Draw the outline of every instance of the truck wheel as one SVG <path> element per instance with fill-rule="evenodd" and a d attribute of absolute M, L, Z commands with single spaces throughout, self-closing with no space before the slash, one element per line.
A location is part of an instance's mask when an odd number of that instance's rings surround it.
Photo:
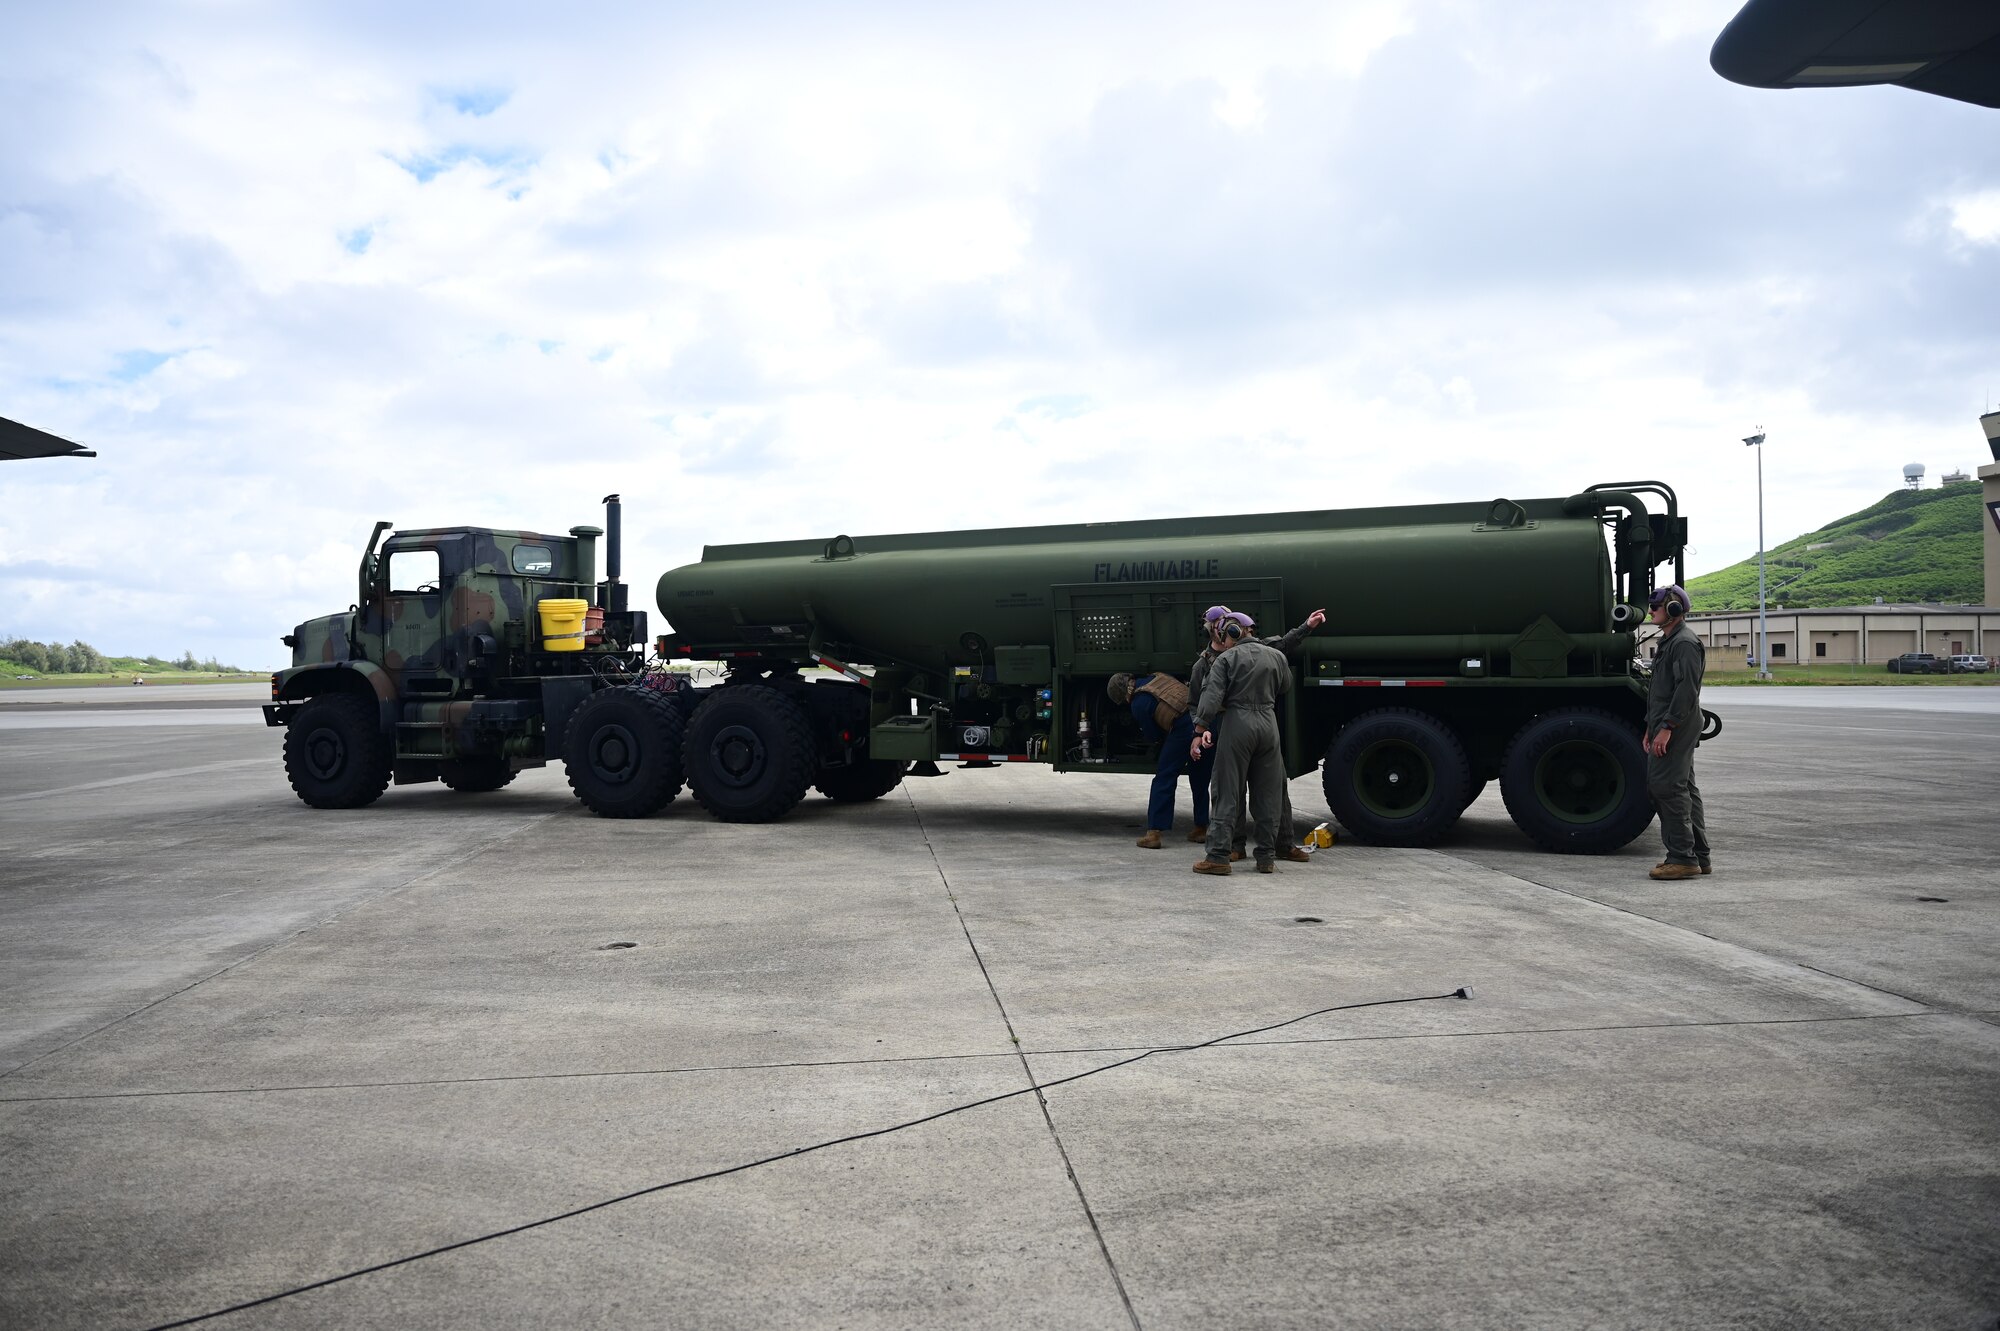
<path fill-rule="evenodd" d="M 473 758 L 448 761 L 441 765 L 439 778 L 445 786 L 460 793 L 477 793 L 499 790 L 512 782 L 517 774 L 503 759 L 483 759 Z"/>
<path fill-rule="evenodd" d="M 811 727 L 803 708 L 771 687 L 744 684 L 714 690 L 695 712 L 688 726 L 687 759 L 690 782 L 695 798 L 715 817 L 725 822 L 765 823 L 780 818 L 800 802 L 815 774 L 817 758 Z"/>
<path fill-rule="evenodd" d="M 1385 708 L 1363 714 L 1344 726 L 1331 743 L 1321 778 L 1329 808 L 1346 828 L 1367 843 L 1392 846 L 1423 846 L 1435 842 L 1453 825 L 1467 804 L 1471 779 L 1468 759 L 1458 739 L 1447 726 L 1427 714 L 1408 708 Z"/>
<path fill-rule="evenodd" d="M 384 792 L 391 778 L 391 752 L 388 738 L 382 734 L 376 703 L 347 693 L 317 696 L 304 704 L 289 722 L 283 746 L 285 767 L 290 784 L 302 801 L 315 808 L 358 808 L 372 803 Z"/>
<path fill-rule="evenodd" d="M 1628 844 L 1646 828 L 1655 814 L 1646 786 L 1645 760 L 1639 730 L 1608 712 L 1585 708 L 1550 710 L 1525 725 L 1511 741 L 1502 764 L 1501 789 L 1507 811 L 1518 827 L 1543 848 L 1562 853 L 1606 853 Z"/>
<path fill-rule="evenodd" d="M 822 769 L 814 782 L 815 788 L 830 799 L 839 802 L 863 802 L 880 798 L 901 784 L 910 764 L 905 762 L 885 760 L 862 760 L 845 767 Z"/>
<path fill-rule="evenodd" d="M 570 717 L 564 737 L 563 755 L 569 783 L 576 796 L 597 815 L 616 818 L 645 818 L 672 802 L 684 783 L 682 760 L 683 719 L 666 695 L 631 686 L 601 689 L 578 705 Z"/>

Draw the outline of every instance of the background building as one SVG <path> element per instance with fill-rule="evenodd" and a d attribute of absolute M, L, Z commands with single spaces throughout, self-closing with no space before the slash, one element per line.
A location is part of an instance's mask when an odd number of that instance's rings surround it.
<path fill-rule="evenodd" d="M 2000 653 L 2000 609 L 1982 605 L 1877 604 L 1867 606 L 1796 609 L 1771 608 L 1768 614 L 1771 662 L 1775 664 L 1880 664 L 1906 652 L 1927 651 L 1939 656 Z M 1727 661 L 1733 653 L 1746 659 L 1753 655 L 1759 616 L 1755 610 L 1689 615 L 1689 621 L 1715 662 Z M 1653 653 L 1650 642 L 1641 648 L 1648 657 Z M 1989 534 L 1989 580 L 1993 540 Z"/>
<path fill-rule="evenodd" d="M 1771 606 L 1768 615 L 1770 661 L 1775 664 L 1880 664 L 1907 652 L 1926 651 L 1939 656 L 1965 654 L 2000 655 L 2000 524 L 2000 411 L 1981 416 L 1981 424 L 1994 461 L 1978 468 L 1982 507 L 1983 603 L 1975 605 L 1934 602 L 1876 602 L 1872 604 L 1786 609 L 1782 604 Z M 1748 661 L 1754 657 L 1758 616 L 1754 607 L 1689 616 L 1689 622 L 1709 651 L 1711 661 L 1727 661 L 1733 652 Z M 1970 477 L 1956 471 L 1943 477 L 1944 489 L 1970 482 Z M 1656 639 L 1640 641 L 1640 653 L 1649 659 L 1657 648 Z M 1697 610 L 1705 589 L 1694 579 L 1690 588 Z M 1878 505 L 1842 521 L 1865 519 L 1884 505 Z M 1921 473 L 1921 467 L 1909 467 L 1905 474 Z M 1825 548 L 1807 543 L 1806 552 Z"/>

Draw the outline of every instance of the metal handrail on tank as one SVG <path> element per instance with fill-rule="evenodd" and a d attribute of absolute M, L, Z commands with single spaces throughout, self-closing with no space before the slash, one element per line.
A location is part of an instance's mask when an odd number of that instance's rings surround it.
<path fill-rule="evenodd" d="M 1601 483 L 1586 487 L 1585 493 L 1596 491 L 1623 491 L 1655 493 L 1666 499 L 1668 516 L 1678 516 L 1677 496 L 1671 487 L 1663 482 L 1648 480 L 1635 482 L 1621 482 Z"/>

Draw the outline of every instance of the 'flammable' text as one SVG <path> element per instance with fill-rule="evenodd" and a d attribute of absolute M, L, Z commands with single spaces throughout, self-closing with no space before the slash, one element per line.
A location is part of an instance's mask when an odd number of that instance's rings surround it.
<path fill-rule="evenodd" d="M 1214 578 L 1218 576 L 1219 559 L 1152 560 L 1117 563 L 1098 563 L 1094 565 L 1093 582 L 1185 580 Z"/>

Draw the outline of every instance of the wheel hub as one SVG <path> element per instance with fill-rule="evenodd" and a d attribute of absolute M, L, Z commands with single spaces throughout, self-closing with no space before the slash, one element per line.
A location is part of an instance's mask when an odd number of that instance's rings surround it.
<path fill-rule="evenodd" d="M 710 743 L 711 767 L 722 784 L 739 789 L 752 785 L 763 775 L 767 765 L 767 753 L 763 741 L 751 728 L 733 723 L 720 729 Z"/>
<path fill-rule="evenodd" d="M 1365 807 L 1384 817 L 1399 818 L 1411 816 L 1424 808 L 1434 793 L 1435 774 L 1429 759 L 1415 746 L 1401 740 L 1384 740 L 1368 747 L 1357 758 L 1355 766 L 1355 789 Z"/>
<path fill-rule="evenodd" d="M 592 736 L 588 751 L 590 766 L 594 775 L 609 784 L 622 784 L 631 780 L 637 772 L 640 748 L 631 731 L 623 724 L 612 723 L 601 726 Z"/>
<path fill-rule="evenodd" d="M 1625 794 L 1625 774 L 1615 755 L 1597 743 L 1574 740 L 1552 746 L 1538 761 L 1535 774 L 1535 790 L 1540 804 L 1550 813 L 1566 822 L 1591 823 L 1605 818 L 1618 808 Z"/>
<path fill-rule="evenodd" d="M 320 727 L 312 731 L 307 737 L 304 749 L 305 764 L 312 777 L 321 780 L 332 780 L 340 774 L 346 763 L 346 746 L 343 738 L 335 729 Z"/>

